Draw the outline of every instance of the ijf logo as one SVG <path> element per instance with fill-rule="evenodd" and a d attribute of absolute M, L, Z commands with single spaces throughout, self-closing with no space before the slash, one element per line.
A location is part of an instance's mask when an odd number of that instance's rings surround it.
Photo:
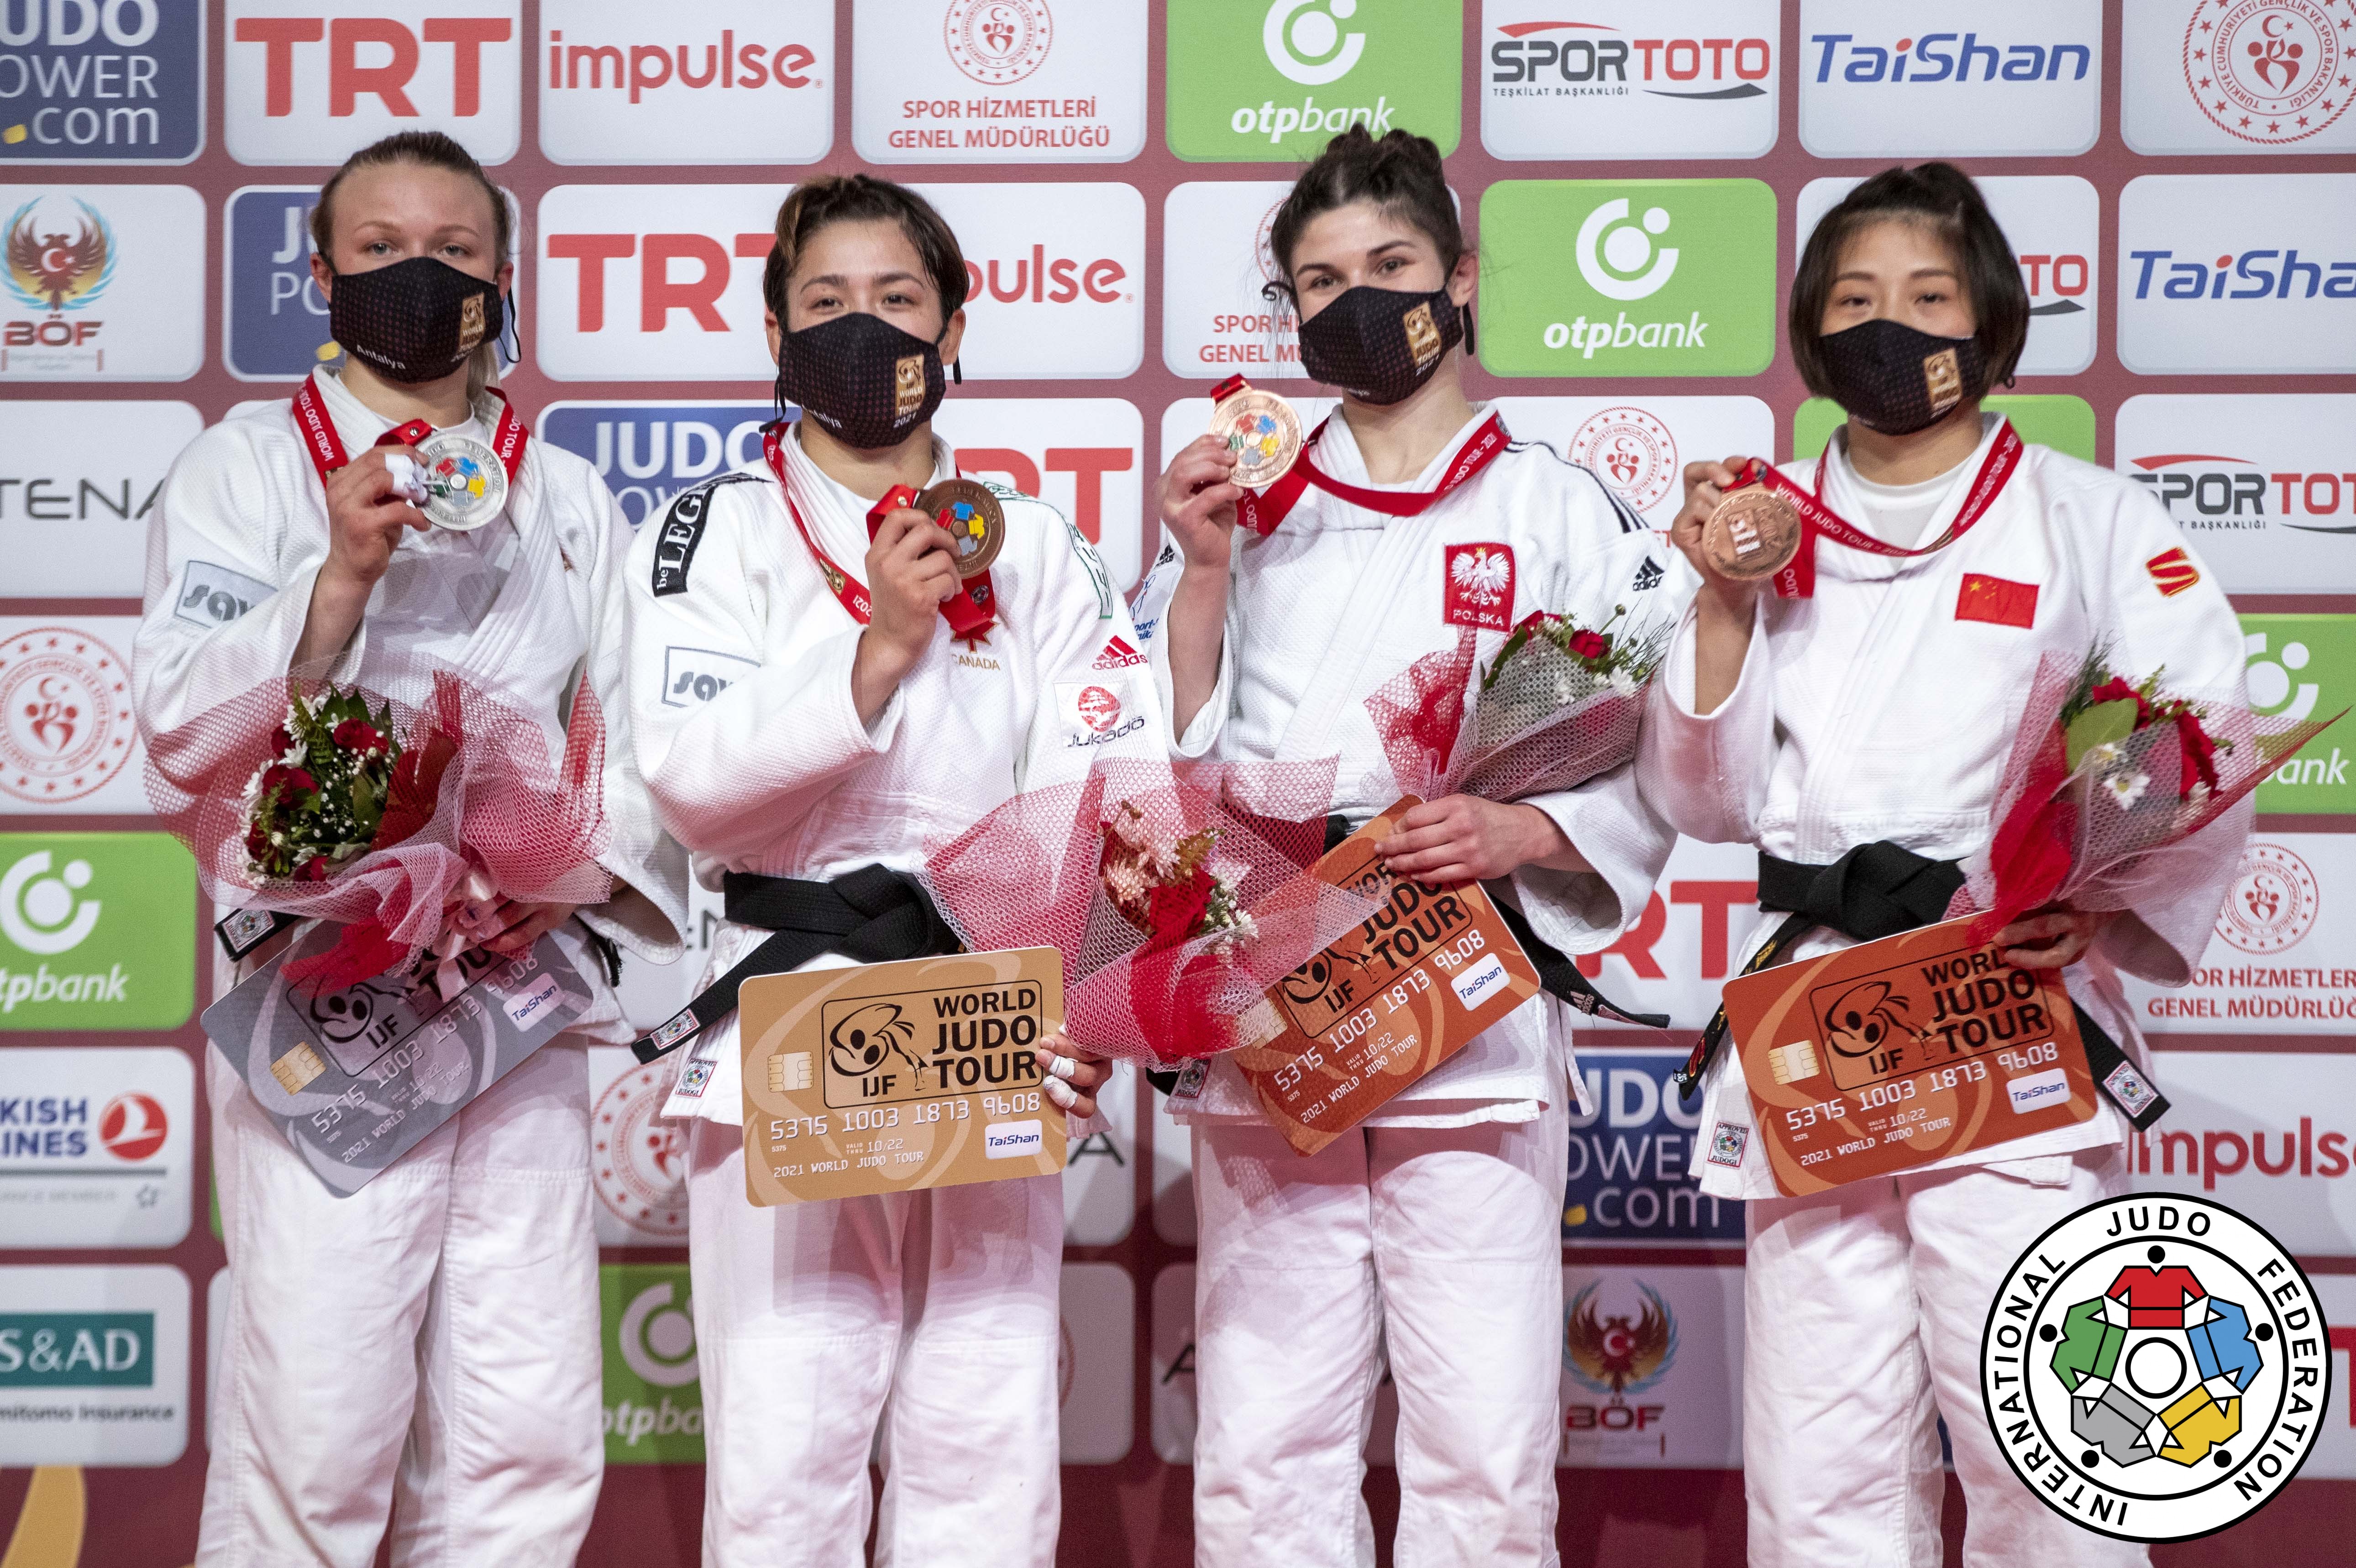
<path fill-rule="evenodd" d="M 0 643 L 0 791 L 29 803 L 48 804 L 81 798 L 99 790 L 130 759 L 134 732 L 127 666 L 110 647 L 92 636 L 64 627 L 41 625 Z"/>
<path fill-rule="evenodd" d="M 7 349 L 82 350 L 97 339 L 104 324 L 100 318 L 66 317 L 99 302 L 114 277 L 120 250 L 115 235 L 101 208 L 77 197 L 70 208 L 62 200 L 37 198 L 21 204 L 10 216 L 5 229 L 5 285 L 18 305 L 45 315 L 44 320 L 9 320 L 0 339 Z M 92 368 L 102 368 L 103 349 L 89 348 L 86 354 L 60 357 L 87 360 Z"/>
<path fill-rule="evenodd" d="M 2283 845 L 2255 841 L 2248 846 L 2215 925 L 2217 936 L 2244 952 L 2265 956 L 2295 946 L 2313 930 L 2320 910 L 2319 885 L 2315 873 L 2306 861 Z"/>
<path fill-rule="evenodd" d="M 659 1236 L 681 1236 L 687 1232 L 685 1136 L 675 1125 L 657 1120 L 668 1092 L 669 1073 L 665 1066 L 648 1064 L 623 1073 L 605 1086 L 593 1107 L 594 1176 L 598 1195 L 608 1210 L 633 1230 Z M 624 1355 L 631 1354 L 627 1339 L 624 1340 Z"/>
<path fill-rule="evenodd" d="M 2046 1505 L 2082 1526 L 2115 1539 L 2153 1542 L 2204 1537 L 2251 1515 L 2287 1485 L 2314 1447 L 2329 1404 L 2330 1348 L 2324 1314 L 2309 1280 L 2270 1233 L 2233 1210 L 2201 1199 L 2169 1194 L 2125 1196 L 2090 1205 L 2047 1231 L 2018 1259 L 1991 1302 L 1981 1349 L 1982 1390 L 1992 1432 L 2017 1476 Z"/>
<path fill-rule="evenodd" d="M 2242 140 L 2273 146 L 2305 140 L 2332 125 L 2345 112 L 2351 94 L 2347 43 L 2342 35 L 2356 16 L 2356 5 L 2339 0 L 2201 0 L 2193 9 L 2183 37 L 2183 72 L 2187 89 L 2213 124 Z"/>
<path fill-rule="evenodd" d="M 948 54 L 958 69 L 976 80 L 992 86 L 1012 84 L 1032 75 L 1045 61 L 1053 42 L 1053 16 L 1044 0 L 953 0 L 946 14 L 944 27 Z"/>

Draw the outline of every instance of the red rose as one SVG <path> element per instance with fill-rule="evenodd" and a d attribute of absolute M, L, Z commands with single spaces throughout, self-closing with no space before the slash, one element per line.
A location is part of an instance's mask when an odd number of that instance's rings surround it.
<path fill-rule="evenodd" d="M 284 764 L 274 764 L 263 773 L 262 784 L 264 792 L 277 789 L 282 791 L 282 797 L 297 792 L 316 793 L 318 787 L 315 779 L 305 770 Z"/>
<path fill-rule="evenodd" d="M 2133 700 L 2136 706 L 2136 728 L 2140 728 L 2149 723 L 2152 716 L 2151 705 L 2143 695 L 2120 677 L 2114 677 L 2090 690 L 2088 697 L 2090 705 L 2122 700 Z"/>
<path fill-rule="evenodd" d="M 1190 939 L 1195 933 L 1215 888 L 1213 877 L 1198 866 L 1183 883 L 1157 885 L 1149 891 L 1151 935 L 1157 945 L 1173 944 Z"/>
<path fill-rule="evenodd" d="M 332 737 L 337 745 L 347 750 L 370 755 L 386 748 L 383 737 L 373 726 L 359 719 L 348 719 L 337 724 L 332 732 Z"/>
<path fill-rule="evenodd" d="M 274 731 L 272 741 L 272 753 L 273 757 L 284 754 L 293 749 L 294 742 L 290 731 L 283 725 Z"/>
<path fill-rule="evenodd" d="M 316 856 L 304 864 L 294 875 L 294 880 L 316 882 L 327 880 L 330 873 L 328 864 L 325 857 Z"/>
<path fill-rule="evenodd" d="M 246 840 L 246 847 L 251 858 L 258 859 L 267 853 L 270 847 L 268 836 L 262 828 L 256 827 L 249 834 Z"/>
<path fill-rule="evenodd" d="M 1572 634 L 1569 640 L 1569 648 L 1574 655 L 1588 659 L 1599 659 L 1608 656 L 1610 650 L 1610 641 L 1599 633 L 1590 630 L 1581 630 Z"/>

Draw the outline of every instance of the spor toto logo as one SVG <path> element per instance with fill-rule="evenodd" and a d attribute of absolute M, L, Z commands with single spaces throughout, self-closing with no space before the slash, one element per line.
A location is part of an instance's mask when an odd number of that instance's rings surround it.
<path fill-rule="evenodd" d="M 99 1125 L 99 1139 L 109 1153 L 130 1163 L 151 1157 L 159 1150 L 168 1136 L 168 1118 L 161 1104 L 144 1093 L 131 1092 L 116 1096 L 102 1110 Z"/>
<path fill-rule="evenodd" d="M 949 57 L 969 77 L 989 85 L 1006 85 L 1029 77 L 1044 62 L 1052 45 L 1052 16 L 1044 0 L 953 0 L 946 14 L 945 31 Z"/>
<path fill-rule="evenodd" d="M 1640 513 L 1663 499 L 1678 475 L 1678 453 L 1673 436 L 1662 421 L 1639 408 L 1620 406 L 1602 410 L 1583 421 L 1572 434 L 1566 455 L 1573 462 L 1590 468 Z"/>
<path fill-rule="evenodd" d="M 1981 1349 L 1982 1388 L 1991 1430 L 2017 1476 L 2042 1502 L 2079 1525 L 2115 1539 L 2149 1542 L 2189 1540 L 2218 1531 L 2257 1510 L 2294 1477 L 2315 1445 L 2330 1403 L 2331 1355 L 2322 1307 L 2302 1270 L 2266 1231 L 2231 1209 L 2206 1200 L 2171 1194 L 2136 1194 L 2093 1203 L 2048 1230 L 2018 1258 L 1991 1302 Z"/>
<path fill-rule="evenodd" d="M 0 791 L 25 801 L 43 804 L 78 799 L 94 793 L 128 761 L 134 731 L 126 665 L 99 639 L 60 626 L 33 628 L 0 644 Z"/>
<path fill-rule="evenodd" d="M 1341 25 L 1355 16 L 1357 0 L 1272 0 L 1263 22 L 1263 47 L 1270 64 L 1288 80 L 1307 86 L 1327 85 L 1343 78 L 1355 67 L 1363 54 L 1367 36 L 1360 31 L 1344 32 Z"/>
<path fill-rule="evenodd" d="M 1675 271 L 1680 251 L 1675 247 L 1655 248 L 1653 238 L 1665 233 L 1672 220 L 1665 207 L 1650 207 L 1642 215 L 1641 225 L 1628 221 L 1632 208 L 1626 197 L 1615 197 L 1600 205 L 1582 223 L 1576 238 L 1575 257 L 1580 275 L 1599 294 L 1623 303 L 1647 298 L 1667 283 Z"/>
<path fill-rule="evenodd" d="M 2186 84 L 2209 119 L 2234 137 L 2265 145 L 2301 141 L 2330 126 L 2345 112 L 2351 91 L 2341 31 L 2352 24 L 2332 13 L 2344 8 L 2356 18 L 2356 6 L 2344 0 L 2244 0 L 2224 5 L 2207 0 L 2194 7 L 2182 45 Z"/>
<path fill-rule="evenodd" d="M 2301 858 L 2279 844 L 2258 842 L 2248 845 L 2216 923 L 2216 935 L 2238 949 L 2259 955 L 2276 954 L 2295 945 L 2312 930 L 2319 912 L 2319 886 L 2314 872 Z"/>

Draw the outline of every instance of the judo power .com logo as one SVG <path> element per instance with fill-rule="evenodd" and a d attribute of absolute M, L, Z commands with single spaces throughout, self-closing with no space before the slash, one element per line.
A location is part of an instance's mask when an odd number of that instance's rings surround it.
<path fill-rule="evenodd" d="M 1981 1351 L 1983 1393 L 1992 1430 L 2013 1471 L 2042 1502 L 2083 1527 L 2115 1539 L 2148 1542 L 2190 1540 L 2227 1528 L 2264 1506 L 2291 1480 L 2314 1447 L 2329 1404 L 2330 1349 L 2324 1314 L 2310 1282 L 2265 1230 L 2222 1204 L 2173 1194 L 2139 1194 L 2091 1204 L 2048 1231 L 2015 1262 L 1991 1305 Z"/>

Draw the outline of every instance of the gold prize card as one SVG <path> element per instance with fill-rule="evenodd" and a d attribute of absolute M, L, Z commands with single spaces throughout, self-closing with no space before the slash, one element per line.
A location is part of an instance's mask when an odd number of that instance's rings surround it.
<path fill-rule="evenodd" d="M 740 990 L 747 1197 L 756 1206 L 829 1200 L 1055 1173 L 1066 1163 L 1064 1114 L 1044 1095 L 1035 1042 L 1065 1021 L 1060 954 L 1042 948 L 948 955 L 752 978 Z"/>

